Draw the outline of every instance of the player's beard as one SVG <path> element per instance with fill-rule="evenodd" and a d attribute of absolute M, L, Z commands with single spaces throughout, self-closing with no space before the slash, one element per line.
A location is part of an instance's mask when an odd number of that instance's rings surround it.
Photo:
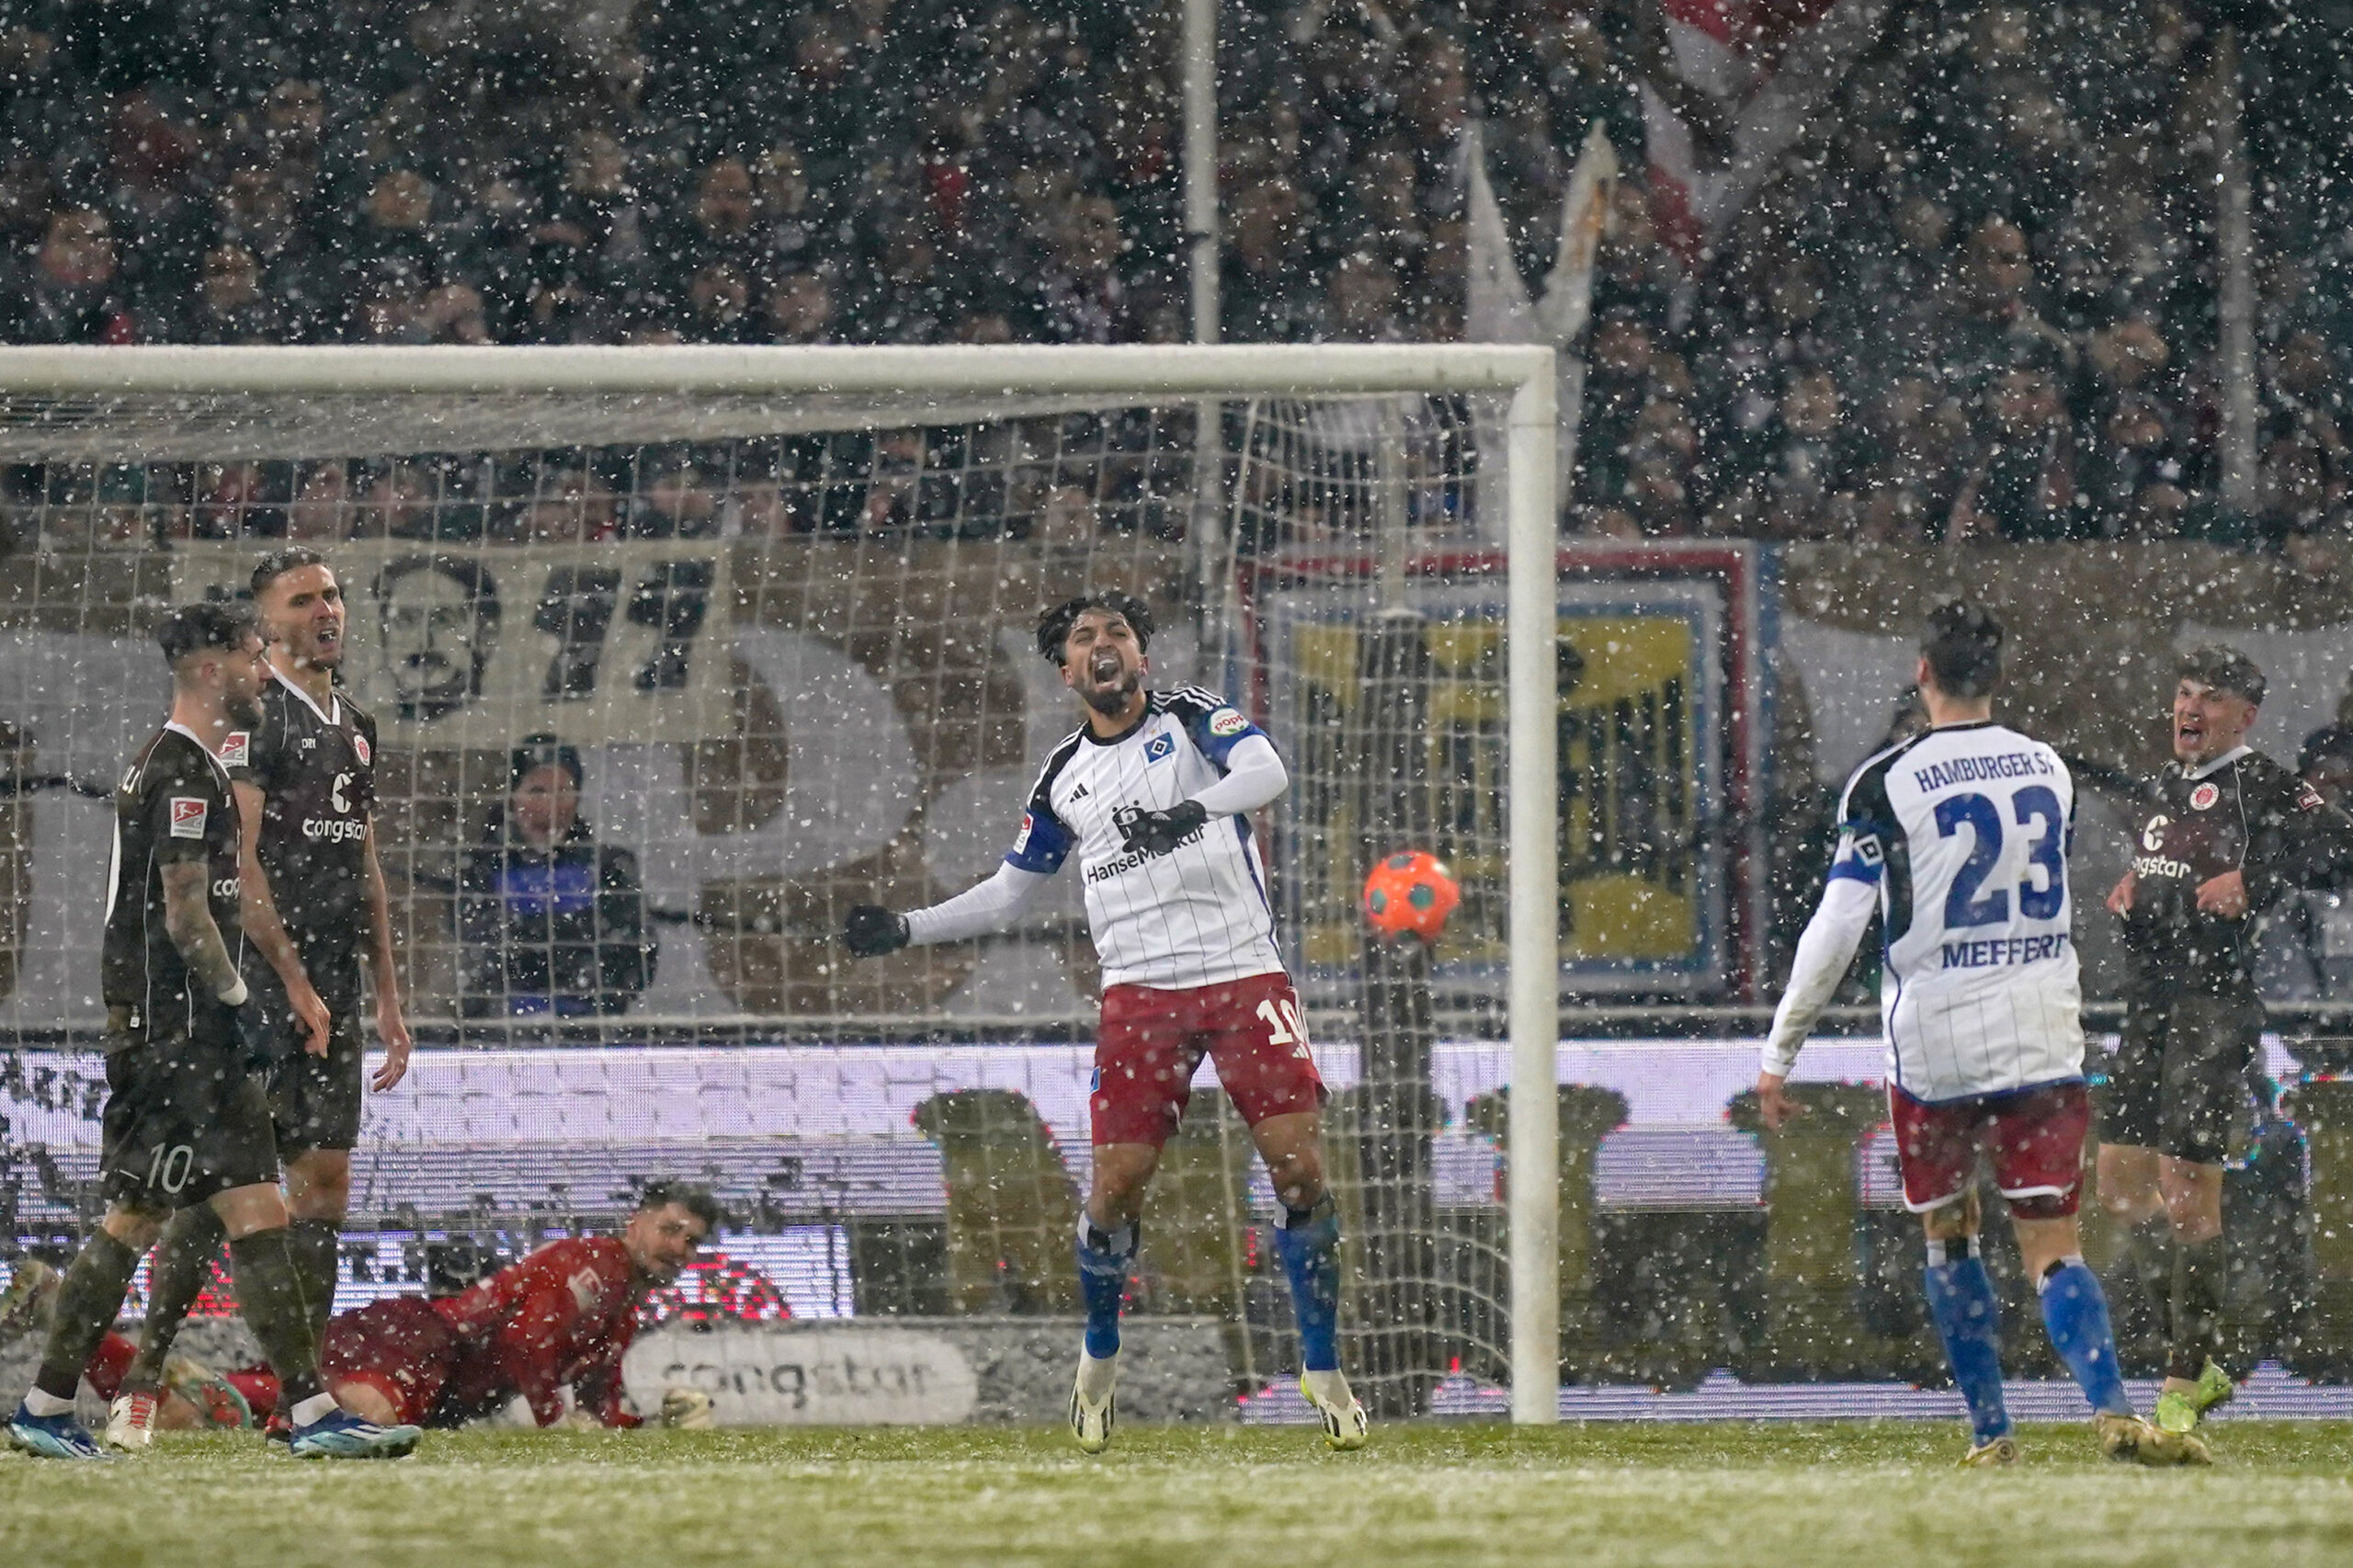
<path fill-rule="evenodd" d="M 257 697 L 253 694 L 238 692 L 223 692 L 223 710 L 232 725 L 250 730 L 260 726 L 264 716 Z"/>
<path fill-rule="evenodd" d="M 1127 708 L 1141 687 L 1142 672 L 1134 668 L 1124 668 L 1116 678 L 1097 679 L 1091 668 L 1088 673 L 1090 686 L 1082 695 L 1082 699 L 1096 711 L 1108 717 L 1117 717 Z"/>

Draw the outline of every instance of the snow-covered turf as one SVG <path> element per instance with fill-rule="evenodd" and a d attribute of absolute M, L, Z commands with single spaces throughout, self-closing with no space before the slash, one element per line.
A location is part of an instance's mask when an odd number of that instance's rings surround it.
<path fill-rule="evenodd" d="M 1365 1454 L 1332 1455 L 1307 1431 L 1122 1426 L 1110 1454 L 1086 1460 L 1058 1429 L 805 1430 L 704 1434 L 434 1433 L 416 1459 L 395 1464 L 303 1464 L 263 1453 L 258 1439 L 178 1437 L 147 1458 L 99 1467 L 0 1459 L 0 1563 L 33 1565 L 415 1565 L 418 1568 L 624 1568 L 726 1563 L 1265 1568 L 1446 1563 L 1772 1565 L 2156 1565 L 2217 1568 L 2353 1562 L 2353 1423 L 2238 1423 L 2218 1433 L 2223 1463 L 2207 1471 L 2144 1471 L 2102 1462 L 2082 1426 L 2028 1427 L 2025 1465 L 2008 1473 L 1956 1472 L 1957 1429 L 1907 1424 L 1598 1425 L 1529 1432 L 1482 1424 L 1380 1428 Z"/>

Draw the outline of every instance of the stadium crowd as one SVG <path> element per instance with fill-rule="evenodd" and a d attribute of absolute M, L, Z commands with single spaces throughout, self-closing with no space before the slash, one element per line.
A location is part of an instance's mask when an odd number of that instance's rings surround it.
<path fill-rule="evenodd" d="M 1574 152 L 1591 124 L 1606 126 L 1629 168 L 1597 266 L 1583 452 L 1565 527 L 1601 536 L 1973 540 L 2189 537 L 2283 551 L 2316 574 L 2348 555 L 2339 223 L 2324 171 L 2327 96 L 2294 75 L 2298 39 L 2258 40 L 2248 68 L 2262 275 L 2260 501 L 2252 516 L 2219 506 L 2210 41 L 2196 6 L 1905 4 L 1777 176 L 1703 253 L 1670 246 L 1643 178 L 1642 87 L 1657 22 L 1637 0 L 1481 0 L 1468 6 L 1261 2 L 1229 9 L 1222 57 L 1223 334 L 1233 340 L 1447 340 L 1464 330 L 1465 150 L 1475 119 L 1523 271 L 1545 265 Z M 0 337 L 17 343 L 931 343 L 1176 341 L 1187 336 L 1173 7 L 1059 11 L 1013 1 L 967 12 L 921 0 L 472 5 L 463 0 L 148 0 L 123 6 L 55 0 L 12 8 L 0 47 Z M 329 536 L 553 528 L 587 538 L 695 527 L 803 531 L 841 525 L 813 515 L 683 517 L 611 463 L 533 481 L 530 518 L 484 521 L 485 479 L 454 525 L 440 517 L 447 475 L 396 462 L 366 471 L 254 463 L 163 477 L 125 469 L 78 480 L 93 544 L 138 545 L 150 531 Z"/>

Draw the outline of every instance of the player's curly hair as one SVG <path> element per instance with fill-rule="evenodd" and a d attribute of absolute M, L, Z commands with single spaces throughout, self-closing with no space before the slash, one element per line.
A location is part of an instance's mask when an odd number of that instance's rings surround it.
<path fill-rule="evenodd" d="M 1965 598 L 1949 602 L 1931 612 L 1921 649 L 1938 690 L 1951 698 L 1972 699 L 1989 696 L 2001 680 L 2005 631 L 1998 619 L 1982 606 Z"/>
<path fill-rule="evenodd" d="M 1060 667 L 1064 664 L 1063 648 L 1072 629 L 1081 615 L 1090 610 L 1102 610 L 1123 618 L 1135 633 L 1140 649 L 1147 650 L 1154 629 L 1149 608 L 1142 599 L 1123 592 L 1112 591 L 1074 597 L 1041 612 L 1036 624 L 1037 645 L 1042 657 Z"/>

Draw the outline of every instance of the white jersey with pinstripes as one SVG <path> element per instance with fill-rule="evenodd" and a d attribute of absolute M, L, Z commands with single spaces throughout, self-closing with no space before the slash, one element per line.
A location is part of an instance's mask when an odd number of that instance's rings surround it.
<path fill-rule="evenodd" d="M 1879 890 L 1884 947 L 1881 1001 L 1892 1080 L 1913 1098 L 1935 1104 L 2081 1078 L 2085 1045 L 2066 859 L 2073 835 L 2075 800 L 2070 774 L 2051 746 L 1986 721 L 1939 727 L 1868 760 L 1850 781 L 1842 802 L 1840 841 L 1830 876 L 1854 878 Z"/>
<path fill-rule="evenodd" d="M 1075 853 L 1091 935 L 1101 963 L 1103 983 L 1182 990 L 1285 971 L 1274 939 L 1264 868 L 1247 816 L 1214 816 L 1166 855 L 1125 849 L 1119 823 L 1134 812 L 1165 810 L 1201 792 L 1225 775 L 1227 756 L 1243 738 L 1264 733 L 1221 697 L 1199 687 L 1149 693 L 1144 714 L 1129 732 L 1108 740 L 1082 728 L 1053 748 L 1031 792 L 1019 835 L 1006 860 L 1022 870 L 1051 874 Z"/>

